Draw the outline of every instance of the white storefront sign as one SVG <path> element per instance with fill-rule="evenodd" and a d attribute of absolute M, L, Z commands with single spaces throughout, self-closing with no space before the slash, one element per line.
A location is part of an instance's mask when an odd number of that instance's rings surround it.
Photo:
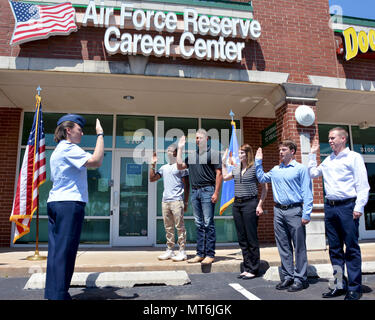
<path fill-rule="evenodd" d="M 237 18 L 199 15 L 195 8 L 185 8 L 182 14 L 183 21 L 179 20 L 175 12 L 166 12 L 153 10 L 135 9 L 133 3 L 123 2 L 120 9 L 120 15 L 115 17 L 113 7 L 105 7 L 104 1 L 99 5 L 99 15 L 96 10 L 95 1 L 90 1 L 87 8 L 82 21 L 82 25 L 92 24 L 96 27 L 107 27 L 104 37 L 105 50 L 110 54 L 121 53 L 125 55 L 133 55 L 140 53 L 146 56 L 153 55 L 159 57 L 180 56 L 187 59 L 193 58 L 218 61 L 237 62 L 242 61 L 242 51 L 246 45 L 244 41 L 235 42 L 231 40 L 227 41 L 226 37 L 256 40 L 261 36 L 261 24 L 256 20 L 243 19 Z M 121 29 L 130 29 L 163 32 L 171 33 L 171 35 L 157 35 L 122 32 Z M 204 39 L 198 35 L 217 37 L 213 39 Z M 178 44 L 174 42 L 176 34 L 180 35 Z"/>

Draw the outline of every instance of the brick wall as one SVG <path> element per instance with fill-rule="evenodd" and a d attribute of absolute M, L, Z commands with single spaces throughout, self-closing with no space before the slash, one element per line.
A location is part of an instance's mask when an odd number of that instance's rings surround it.
<path fill-rule="evenodd" d="M 1 149 L 0 158 L 0 219 L 0 247 L 9 247 L 11 236 L 11 223 L 9 220 L 12 208 L 14 190 L 16 173 L 17 160 L 18 144 L 19 130 L 21 114 L 22 110 L 18 108 L 0 108 L 0 151 Z"/>
<path fill-rule="evenodd" d="M 243 117 L 243 127 L 244 143 L 247 143 L 251 145 L 255 154 L 256 150 L 263 145 L 262 144 L 261 131 L 276 121 L 275 119 L 255 118 Z M 258 234 L 260 243 L 275 243 L 273 227 L 273 203 L 272 188 L 271 184 L 268 184 L 269 189 L 263 210 L 267 210 L 267 214 L 262 215 L 259 220 L 258 229 Z M 265 171 L 269 171 L 274 165 L 278 163 L 278 145 L 276 141 L 263 149 L 264 158 L 263 165 Z"/>
<path fill-rule="evenodd" d="M 336 76 L 335 46 L 332 31 L 329 27 L 329 5 L 328 0 L 318 0 L 314 1 L 308 0 L 253 0 L 254 18 L 259 21 L 262 27 L 262 34 L 258 41 L 259 47 L 256 59 L 261 64 L 262 60 L 265 61 L 265 70 L 270 71 L 291 73 L 287 82 L 304 83 L 310 83 L 307 75 Z"/>

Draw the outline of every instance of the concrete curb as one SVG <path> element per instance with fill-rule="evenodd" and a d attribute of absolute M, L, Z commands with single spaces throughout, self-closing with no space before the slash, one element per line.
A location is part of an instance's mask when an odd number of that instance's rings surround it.
<path fill-rule="evenodd" d="M 162 284 L 170 286 L 179 286 L 191 283 L 190 279 L 185 271 L 154 271 L 152 272 L 103 272 L 99 273 L 85 272 L 77 272 L 73 274 L 71 286 L 86 287 L 91 288 L 98 287 L 96 288 L 110 287 L 125 288 L 132 287 L 136 285 L 157 285 Z M 45 287 L 46 273 L 33 273 L 23 289 L 44 289 Z"/>

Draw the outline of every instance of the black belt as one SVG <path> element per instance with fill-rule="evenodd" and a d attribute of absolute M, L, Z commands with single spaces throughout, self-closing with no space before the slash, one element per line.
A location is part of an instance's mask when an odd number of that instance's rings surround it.
<path fill-rule="evenodd" d="M 338 200 L 332 200 L 326 199 L 326 204 L 330 205 L 331 206 L 336 206 L 343 205 L 353 202 L 357 201 L 356 200 L 356 198 L 348 198 L 350 199 Z"/>
<path fill-rule="evenodd" d="M 282 205 L 278 203 L 275 203 L 275 207 L 280 209 L 285 210 L 296 207 L 302 207 L 303 203 L 294 203 L 287 205 Z"/>
<path fill-rule="evenodd" d="M 205 185 L 193 186 L 192 185 L 192 189 L 196 190 L 202 188 L 209 186 L 216 186 L 212 184 L 203 184 Z"/>
<path fill-rule="evenodd" d="M 235 196 L 234 201 L 240 203 L 247 201 L 252 200 L 257 198 L 257 195 L 253 196 L 245 197 L 236 197 Z"/>

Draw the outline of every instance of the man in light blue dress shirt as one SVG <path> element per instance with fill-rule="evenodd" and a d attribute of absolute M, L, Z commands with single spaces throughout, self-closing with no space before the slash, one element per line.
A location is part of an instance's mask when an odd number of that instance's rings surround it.
<path fill-rule="evenodd" d="M 323 175 L 326 201 L 324 208 L 325 214 L 325 224 L 329 247 L 329 253 L 335 279 L 335 287 L 322 294 L 323 298 L 333 298 L 345 294 L 345 300 L 357 300 L 361 298 L 362 294 L 361 283 L 362 285 L 361 270 L 361 252 L 358 242 L 359 230 L 359 218 L 364 212 L 364 208 L 367 202 L 370 188 L 368 181 L 368 177 L 363 158 L 359 153 L 350 150 L 346 146 L 348 134 L 344 128 L 337 127 L 330 130 L 328 138 L 330 146 L 333 152 L 317 167 L 316 154 L 319 148 L 318 142 L 314 143 L 311 149 L 308 166 L 310 177 L 315 178 Z M 344 272 L 345 264 L 347 269 L 348 282 L 344 276 Z"/>
<path fill-rule="evenodd" d="M 264 172 L 262 164 L 263 155 L 261 147 L 258 149 L 255 157 L 256 173 L 259 182 L 264 183 L 271 182 L 275 204 L 274 211 L 274 227 L 275 237 L 281 261 L 281 266 L 282 280 L 275 288 L 282 291 L 286 289 L 290 292 L 295 292 L 308 288 L 307 275 L 307 267 L 306 236 L 305 225 L 309 223 L 313 204 L 312 184 L 306 167 L 294 160 L 294 156 L 297 150 L 297 146 L 292 140 L 285 140 L 279 144 L 279 152 L 281 163 L 272 168 L 268 173 Z M 293 259 L 293 247 L 295 254 L 295 265 Z"/>

